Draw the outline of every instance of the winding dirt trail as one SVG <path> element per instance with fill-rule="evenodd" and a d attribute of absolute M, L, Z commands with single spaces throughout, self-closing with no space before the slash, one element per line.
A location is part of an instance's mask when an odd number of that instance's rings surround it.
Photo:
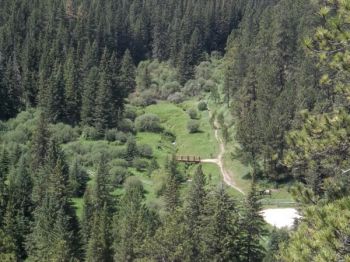
<path fill-rule="evenodd" d="M 267 223 L 278 228 L 284 228 L 282 227 L 291 228 L 293 225 L 295 219 L 300 218 L 300 216 L 295 208 L 278 208 L 274 209 L 266 209 L 262 210 L 261 214 Z M 224 182 L 229 186 L 233 188 L 242 194 L 245 195 L 244 191 L 240 188 L 237 185 L 233 178 L 234 176 L 229 170 L 225 168 L 223 159 L 225 152 L 225 145 L 222 139 L 219 134 L 219 125 L 216 118 L 214 123 L 215 133 L 215 137 L 218 142 L 220 149 L 218 156 L 214 159 L 204 159 L 200 162 L 207 163 L 212 163 L 218 165 L 222 174 Z M 209 112 L 211 116 L 211 112 L 209 111 Z"/>
<path fill-rule="evenodd" d="M 215 137 L 218 142 L 220 150 L 219 155 L 214 159 L 205 159 L 201 160 L 201 162 L 206 163 L 212 163 L 218 165 L 222 174 L 224 182 L 229 186 L 233 188 L 238 191 L 244 195 L 245 195 L 244 191 L 238 187 L 234 180 L 233 179 L 233 174 L 228 170 L 224 167 L 224 163 L 223 159 L 225 152 L 225 145 L 222 139 L 219 135 L 219 125 L 216 119 L 214 123 L 215 133 Z"/>

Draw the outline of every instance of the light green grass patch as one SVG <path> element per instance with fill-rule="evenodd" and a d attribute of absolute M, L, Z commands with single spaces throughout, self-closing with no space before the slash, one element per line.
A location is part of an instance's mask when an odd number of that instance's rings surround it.
<path fill-rule="evenodd" d="M 146 112 L 155 114 L 159 116 L 164 127 L 172 132 L 176 135 L 176 144 L 177 154 L 180 155 L 198 156 L 202 158 L 209 158 L 216 155 L 218 151 L 218 147 L 214 135 L 213 131 L 210 127 L 208 117 L 209 119 L 208 112 L 201 112 L 199 121 L 200 123 L 200 132 L 198 133 L 190 134 L 187 129 L 187 123 L 190 119 L 185 109 L 192 108 L 196 108 L 198 102 L 190 101 L 184 104 L 179 106 L 165 102 L 161 102 L 155 105 L 151 105 L 145 109 Z"/>
<path fill-rule="evenodd" d="M 76 210 L 76 214 L 79 220 L 83 219 L 82 218 L 83 210 L 83 198 L 74 198 L 72 199 L 73 205 L 73 206 Z"/>

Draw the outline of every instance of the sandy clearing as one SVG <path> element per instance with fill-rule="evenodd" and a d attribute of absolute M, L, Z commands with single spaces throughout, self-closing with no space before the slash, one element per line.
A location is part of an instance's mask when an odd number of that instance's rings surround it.
<path fill-rule="evenodd" d="M 267 223 L 278 228 L 282 228 L 285 227 L 290 228 L 293 226 L 295 218 L 300 218 L 300 216 L 295 208 L 282 208 L 280 209 L 266 209 L 261 212 L 262 215 Z"/>

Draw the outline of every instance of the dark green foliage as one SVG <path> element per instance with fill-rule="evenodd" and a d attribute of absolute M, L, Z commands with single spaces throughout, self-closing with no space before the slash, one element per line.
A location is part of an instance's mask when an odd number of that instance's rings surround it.
<path fill-rule="evenodd" d="M 179 193 L 180 181 L 178 175 L 177 164 L 174 159 L 170 159 L 168 163 L 167 164 L 167 179 L 165 184 L 164 197 L 166 203 L 166 207 L 167 211 L 172 212 L 176 210 L 180 203 L 180 191 Z"/>
<path fill-rule="evenodd" d="M 142 159 L 138 158 L 136 158 L 135 160 L 134 158 L 132 165 L 137 169 L 135 170 L 142 171 L 143 171 L 147 169 L 149 165 L 147 160 Z"/>
<path fill-rule="evenodd" d="M 1 228 L 0 231 L 0 260 L 3 261 L 11 261 L 9 262 L 15 261 L 17 260 L 16 255 L 16 248 L 14 243 L 10 236 L 8 236 Z"/>
<path fill-rule="evenodd" d="M 119 81 L 121 86 L 120 87 L 125 97 L 127 93 L 129 93 L 135 90 L 136 85 L 135 78 L 135 71 L 136 69 L 129 50 L 126 50 L 126 51 L 123 57 L 121 65 L 121 75 Z"/>
<path fill-rule="evenodd" d="M 185 207 L 184 216 L 186 228 L 186 236 L 188 243 L 189 251 L 188 255 L 191 260 L 199 260 L 201 250 L 198 244 L 200 241 L 201 222 L 201 217 L 204 213 L 205 207 L 205 201 L 207 194 L 207 192 L 205 188 L 206 184 L 206 179 L 201 166 L 198 166 L 193 177 L 186 199 L 185 203 Z"/>
<path fill-rule="evenodd" d="M 87 248 L 86 261 L 92 261 L 90 262 L 97 261 L 95 262 L 102 261 L 112 261 L 111 243 L 110 222 L 109 214 L 106 204 L 99 212 L 95 212 L 92 218 L 92 228 L 90 237 L 88 243 Z"/>
<path fill-rule="evenodd" d="M 128 172 L 127 168 L 120 166 L 114 166 L 116 167 L 112 167 L 109 171 L 109 174 L 112 187 L 113 186 L 121 186 L 125 180 L 129 175 L 129 170 Z"/>
<path fill-rule="evenodd" d="M 45 159 L 47 154 L 47 150 L 50 138 L 50 134 L 48 128 L 48 123 L 46 118 L 45 117 L 44 113 L 40 113 L 39 120 L 38 118 L 37 126 L 34 132 L 31 143 L 31 170 L 33 171 L 37 171 L 38 169 L 43 167 L 45 163 Z"/>
<path fill-rule="evenodd" d="M 233 199 L 227 193 L 224 186 L 222 185 L 208 195 L 205 205 L 204 214 L 202 218 L 201 231 L 202 258 L 205 260 L 220 261 L 239 261 L 240 249 L 240 236 L 241 230 L 238 225 L 239 223 L 239 215 Z"/>
<path fill-rule="evenodd" d="M 125 158 L 129 163 L 138 155 L 138 151 L 135 139 L 133 137 L 129 137 L 129 138 L 126 145 L 126 153 Z"/>
<path fill-rule="evenodd" d="M 198 113 L 196 109 L 189 109 L 187 112 L 191 119 L 197 119 L 198 117 Z"/>
<path fill-rule="evenodd" d="M 112 98 L 112 92 L 110 84 L 110 79 L 106 72 L 100 72 L 99 77 L 99 81 L 98 88 L 96 96 L 94 112 L 94 121 L 93 125 L 101 135 L 109 128 L 113 127 L 116 120 L 116 110 L 115 105 Z"/>
<path fill-rule="evenodd" d="M 89 261 L 99 261 L 105 259 L 109 261 L 111 257 L 111 252 L 109 251 L 111 247 L 111 235 L 106 233 L 110 231 L 110 218 L 114 209 L 114 203 L 111 194 L 111 186 L 107 167 L 106 158 L 103 154 L 100 159 L 97 171 L 95 175 L 96 176 L 95 183 L 87 188 L 84 195 L 84 200 L 82 222 L 82 234 L 83 242 L 85 246 L 86 258 Z"/>
<path fill-rule="evenodd" d="M 149 132 L 159 132 L 163 129 L 162 128 L 160 124 L 160 120 L 158 116 L 153 114 L 146 114 L 136 118 L 135 123 L 136 129 L 139 131 L 144 132 L 148 131 Z"/>
<path fill-rule="evenodd" d="M 80 115 L 81 119 L 81 122 L 83 126 L 88 125 L 92 125 L 94 120 L 95 101 L 96 95 L 96 88 L 98 85 L 98 67 L 94 67 L 89 70 L 89 71 L 87 75 L 84 80 L 84 87 L 82 97 L 82 103 Z"/>
<path fill-rule="evenodd" d="M 68 197 L 67 186 L 67 179 L 68 175 L 62 158 L 59 155 L 54 169 L 46 169 L 47 176 L 46 186 L 42 193 L 43 197 L 37 203 L 34 213 L 34 223 L 30 234 L 27 239 L 27 245 L 28 259 L 33 261 L 46 260 L 66 260 L 74 258 L 78 259 L 80 254 L 80 241 L 78 233 L 78 222 Z"/>
<path fill-rule="evenodd" d="M 69 169 L 68 185 L 71 196 L 75 197 L 79 197 L 83 196 L 84 192 L 85 191 L 88 178 L 88 176 L 81 166 L 78 160 L 76 158 L 73 162 L 73 163 Z"/>
<path fill-rule="evenodd" d="M 271 231 L 270 237 L 267 248 L 267 253 L 265 258 L 264 261 L 275 262 L 279 261 L 278 260 L 277 256 L 280 248 L 288 242 L 289 238 L 289 231 L 286 229 L 281 229 L 273 228 L 272 233 Z"/>
<path fill-rule="evenodd" d="M 125 189 L 125 193 L 120 202 L 120 206 L 117 213 L 114 218 L 114 260 L 131 261 L 142 256 L 141 248 L 143 240 L 151 233 L 154 222 L 150 216 L 150 211 L 143 205 L 144 190 L 141 182 L 132 176 L 126 182 Z"/>
<path fill-rule="evenodd" d="M 199 111 L 203 111 L 207 110 L 207 103 L 203 101 L 202 101 L 198 103 L 198 109 Z"/>
<path fill-rule="evenodd" d="M 265 251 L 261 241 L 263 236 L 265 233 L 265 223 L 260 213 L 262 208 L 253 182 L 251 190 L 246 198 L 239 227 L 241 232 L 240 233 L 240 261 L 263 261 Z"/>
<path fill-rule="evenodd" d="M 240 29 L 233 32 L 228 43 L 228 52 L 227 57 L 230 61 L 226 68 L 224 87 L 225 100 L 229 106 L 233 105 L 233 113 L 237 120 L 236 126 L 237 130 L 236 137 L 242 147 L 244 160 L 251 164 L 255 173 L 261 168 L 264 176 L 272 180 L 283 180 L 287 171 L 286 167 L 283 163 L 283 159 L 287 146 L 285 142 L 286 133 L 293 128 L 293 121 L 299 109 L 316 107 L 314 98 L 320 103 L 326 99 L 323 91 L 318 91 L 320 86 L 317 79 L 318 71 L 315 61 L 306 55 L 303 47 L 300 43 L 306 35 L 318 21 L 313 14 L 317 9 L 317 3 L 304 0 L 293 1 L 289 0 L 281 1 L 267 1 L 256 3 L 252 1 L 246 1 L 243 18 Z M 262 163 L 260 168 L 258 162 Z"/>
<path fill-rule="evenodd" d="M 153 155 L 153 150 L 151 146 L 146 144 L 142 144 L 137 146 L 138 150 L 140 156 L 143 157 L 151 159 Z"/>
<path fill-rule="evenodd" d="M 16 249 L 16 255 L 17 259 L 24 259 L 26 256 L 25 245 L 24 247 L 25 237 L 30 233 L 30 222 L 32 218 L 32 212 L 34 207 L 31 198 L 33 183 L 28 170 L 28 166 L 25 158 L 22 156 L 16 169 L 11 172 L 8 178 L 8 199 L 4 224 L 4 228 L 8 235 L 13 239 Z"/>
<path fill-rule="evenodd" d="M 188 121 L 187 124 L 187 128 L 189 133 L 197 133 L 199 130 L 200 124 L 199 126 L 199 121 L 195 120 L 192 120 L 192 119 Z"/>

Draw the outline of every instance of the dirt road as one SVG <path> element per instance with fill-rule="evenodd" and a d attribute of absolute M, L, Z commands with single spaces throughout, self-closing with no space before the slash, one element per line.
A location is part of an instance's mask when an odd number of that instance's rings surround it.
<path fill-rule="evenodd" d="M 231 187 L 238 191 L 244 195 L 245 195 L 244 191 L 238 187 L 234 180 L 233 179 L 233 175 L 230 171 L 225 168 L 223 159 L 225 152 L 225 145 L 222 139 L 219 134 L 219 125 L 216 119 L 214 123 L 215 131 L 215 137 L 218 142 L 220 150 L 219 155 L 214 159 L 204 159 L 200 162 L 207 163 L 213 163 L 218 165 L 220 169 L 220 171 L 223 177 L 224 182 Z"/>
<path fill-rule="evenodd" d="M 284 208 L 280 209 L 268 209 L 262 210 L 261 214 L 266 222 L 270 224 L 279 228 L 285 227 L 290 228 L 293 226 L 295 219 L 300 217 L 296 209 L 292 208 Z M 222 139 L 219 134 L 219 125 L 216 119 L 214 123 L 216 141 L 217 140 L 219 145 L 220 151 L 216 159 L 205 159 L 200 162 L 207 163 L 212 163 L 218 165 L 219 167 L 225 183 L 236 190 L 245 195 L 244 191 L 238 187 L 234 180 L 234 176 L 229 170 L 225 168 L 223 159 L 225 152 L 225 145 Z"/>

